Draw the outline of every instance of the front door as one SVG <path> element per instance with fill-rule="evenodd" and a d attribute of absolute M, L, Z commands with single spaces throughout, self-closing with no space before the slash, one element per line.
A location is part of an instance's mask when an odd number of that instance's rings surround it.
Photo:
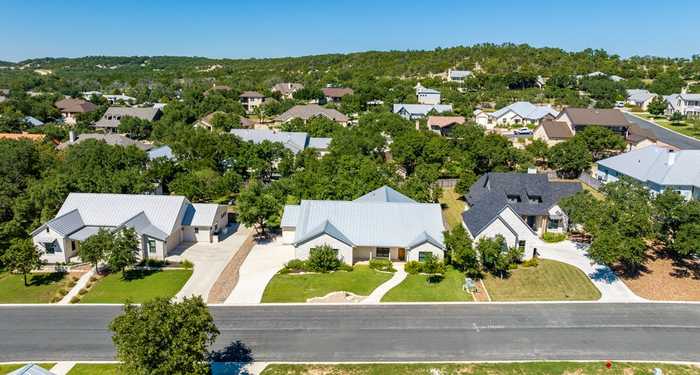
<path fill-rule="evenodd" d="M 405 261 L 406 257 L 406 250 L 403 248 L 399 248 L 398 251 L 398 257 L 399 261 Z"/>

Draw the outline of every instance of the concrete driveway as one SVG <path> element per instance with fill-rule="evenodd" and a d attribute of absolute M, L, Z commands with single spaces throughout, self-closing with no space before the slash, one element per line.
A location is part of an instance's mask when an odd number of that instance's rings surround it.
<path fill-rule="evenodd" d="M 179 262 L 185 259 L 191 261 L 194 265 L 194 270 L 192 275 L 180 291 L 175 296 L 176 300 L 195 295 L 201 295 L 206 302 L 206 300 L 212 287 L 228 263 L 231 258 L 238 250 L 250 232 L 250 229 L 240 226 L 236 230 L 236 231 L 219 243 L 183 243 L 169 256 L 165 259 L 175 262 Z"/>
<path fill-rule="evenodd" d="M 600 302 L 642 302 L 646 300 L 633 293 L 615 274 L 609 267 L 595 263 L 587 254 L 585 245 L 567 241 L 552 244 L 541 242 L 537 248 L 538 253 L 541 258 L 550 259 L 558 261 L 572 265 L 582 270 L 591 280 L 601 293 L 601 297 Z"/>
<path fill-rule="evenodd" d="M 269 242 L 256 244 L 242 265 L 239 272 L 239 281 L 234 289 L 226 300 L 224 304 L 253 304 L 260 303 L 266 286 L 272 278 L 282 267 L 285 263 L 294 258 L 294 248 L 290 245 L 283 245 L 281 236 Z"/>

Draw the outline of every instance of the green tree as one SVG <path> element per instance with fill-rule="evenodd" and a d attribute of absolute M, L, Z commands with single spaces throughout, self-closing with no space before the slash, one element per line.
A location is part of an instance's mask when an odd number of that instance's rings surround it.
<path fill-rule="evenodd" d="M 11 244 L 2 257 L 2 262 L 9 270 L 21 273 L 23 276 L 25 286 L 28 286 L 27 276 L 32 270 L 40 268 L 45 263 L 41 258 L 42 253 L 34 244 L 31 239 L 14 239 Z"/>
<path fill-rule="evenodd" d="M 472 245 L 472 241 L 465 228 L 461 225 L 457 225 L 450 231 L 444 231 L 444 241 L 447 251 L 449 262 L 452 266 L 461 271 L 471 275 L 478 274 L 479 266 L 478 255 Z"/>
<path fill-rule="evenodd" d="M 137 262 L 137 256 L 139 252 L 139 241 L 136 233 L 133 228 L 124 228 L 115 234 L 114 239 L 113 246 L 107 257 L 107 263 L 112 271 L 118 271 L 122 272 L 122 277 L 126 276 L 123 273 L 126 268 L 133 265 Z"/>
<path fill-rule="evenodd" d="M 626 142 L 624 138 L 605 127 L 599 126 L 588 126 L 582 131 L 577 133 L 574 138 L 578 138 L 584 143 L 591 154 L 594 161 L 596 161 L 609 156 L 613 153 L 623 152 L 626 146 Z"/>
<path fill-rule="evenodd" d="M 173 302 L 166 298 L 158 298 L 139 306 L 128 304 L 124 308 L 124 314 L 117 317 L 110 323 L 109 328 L 114 333 L 112 338 L 116 348 L 117 358 L 121 363 L 122 371 L 129 374 L 209 374 L 209 348 L 214 342 L 219 333 L 214 321 L 201 297 L 185 298 L 181 303 Z"/>
<path fill-rule="evenodd" d="M 542 164 L 546 161 L 549 149 L 547 143 L 539 139 L 535 139 L 525 147 L 526 152 L 532 156 L 536 163 Z"/>
<path fill-rule="evenodd" d="M 649 104 L 647 108 L 648 112 L 653 115 L 658 116 L 663 116 L 668 106 L 668 104 L 665 99 L 661 95 L 657 95 Z"/>
<path fill-rule="evenodd" d="M 685 223 L 680 226 L 673 242 L 672 249 L 681 256 L 696 256 L 700 255 L 700 223 L 693 222 L 691 223 Z"/>
<path fill-rule="evenodd" d="M 428 274 L 428 282 L 430 283 L 437 282 L 441 281 L 444 276 L 446 269 L 445 264 L 436 257 L 431 254 L 424 259 L 422 266 L 422 273 Z"/>
<path fill-rule="evenodd" d="M 260 235 L 265 235 L 266 228 L 279 221 L 279 213 L 281 206 L 275 197 L 259 182 L 253 180 L 240 194 L 237 201 L 237 207 L 238 217 L 241 223 L 253 227 L 258 231 Z"/>
<path fill-rule="evenodd" d="M 556 170 L 558 174 L 566 178 L 577 178 L 582 172 L 590 167 L 593 160 L 592 156 L 585 143 L 577 139 L 572 139 L 553 146 L 550 150 L 548 159 L 551 166 Z"/>
<path fill-rule="evenodd" d="M 478 241 L 476 248 L 476 250 L 480 257 L 481 265 L 485 270 L 503 277 L 508 270 L 509 262 L 507 255 L 508 248 L 504 236 L 498 235 L 493 238 L 483 238 Z"/>
<path fill-rule="evenodd" d="M 152 124 L 150 121 L 135 117 L 128 116 L 121 119 L 118 128 L 118 132 L 127 134 L 130 138 L 135 139 L 146 139 L 149 137 L 152 130 Z"/>
<path fill-rule="evenodd" d="M 471 187 L 478 179 L 474 172 L 470 170 L 466 170 L 460 174 L 457 182 L 454 189 L 457 193 L 462 195 L 467 194 Z"/>
<path fill-rule="evenodd" d="M 102 228 L 94 235 L 89 237 L 85 240 L 81 242 L 79 249 L 79 253 L 81 260 L 90 263 L 97 272 L 99 272 L 98 266 L 100 262 L 104 261 L 111 252 L 113 251 L 115 239 L 113 233 L 106 229 Z"/>

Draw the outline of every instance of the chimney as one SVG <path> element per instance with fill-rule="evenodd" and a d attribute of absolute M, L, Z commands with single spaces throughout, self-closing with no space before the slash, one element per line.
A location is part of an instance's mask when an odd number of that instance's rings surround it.
<path fill-rule="evenodd" d="M 669 150 L 668 154 L 668 158 L 667 165 L 670 166 L 674 165 L 676 157 L 676 153 L 673 150 Z"/>
<path fill-rule="evenodd" d="M 74 143 L 76 139 L 75 134 L 76 133 L 72 130 L 70 130 L 69 133 L 69 143 Z"/>

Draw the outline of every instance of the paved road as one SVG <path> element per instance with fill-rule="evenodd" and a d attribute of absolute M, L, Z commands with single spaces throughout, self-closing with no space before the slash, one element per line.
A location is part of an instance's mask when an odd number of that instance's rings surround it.
<path fill-rule="evenodd" d="M 609 359 L 700 361 L 700 305 L 680 304 L 520 304 L 516 305 L 417 305 L 333 306 L 216 306 L 211 309 L 221 333 L 216 345 L 218 349 L 237 340 L 252 350 L 252 358 L 262 361 L 383 361 L 565 359 Z M 0 308 L 0 361 L 31 360 L 111 360 L 114 355 L 107 324 L 121 309 L 116 306 L 7 307 Z"/>
<path fill-rule="evenodd" d="M 663 142 L 677 147 L 680 149 L 700 149 L 700 140 L 698 140 L 679 134 L 654 123 L 628 113 L 624 113 L 624 116 L 630 121 L 639 125 L 640 127 L 651 130 L 658 139 Z"/>

